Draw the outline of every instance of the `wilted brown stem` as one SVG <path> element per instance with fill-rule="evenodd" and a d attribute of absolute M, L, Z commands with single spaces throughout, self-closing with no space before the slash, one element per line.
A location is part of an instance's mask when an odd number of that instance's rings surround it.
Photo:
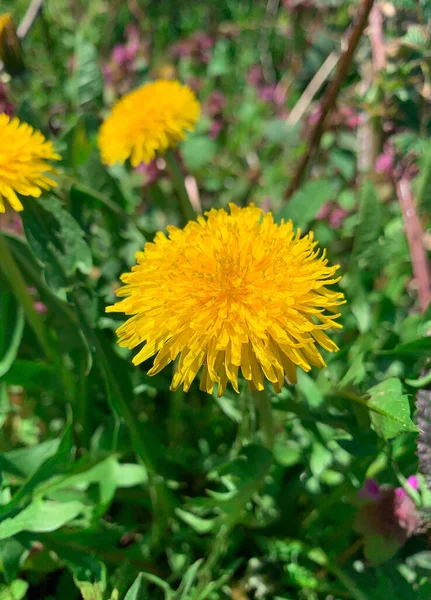
<path fill-rule="evenodd" d="M 44 0 L 32 0 L 32 1 L 17 30 L 17 34 L 19 38 L 23 39 L 27 34 L 32 26 L 36 18 L 42 7 Z"/>
<path fill-rule="evenodd" d="M 377 2 L 373 7 L 370 13 L 369 20 L 369 37 L 370 41 L 374 67 L 375 71 L 381 71 L 386 65 L 386 49 L 383 31 L 383 16 L 379 5 Z"/>
<path fill-rule="evenodd" d="M 328 115 L 334 108 L 342 83 L 344 80 L 360 39 L 367 23 L 369 14 L 373 6 L 375 0 L 363 0 L 358 17 L 351 31 L 346 49 L 343 53 L 338 63 L 336 73 L 333 80 L 329 85 L 322 103 L 321 114 L 311 132 L 307 149 L 301 160 L 291 183 L 285 194 L 285 199 L 288 200 L 293 193 L 297 190 L 300 185 L 310 160 L 318 149 L 323 132 L 326 119 Z"/>
<path fill-rule="evenodd" d="M 417 285 L 420 309 L 423 314 L 431 302 L 431 292 L 430 277 L 425 250 L 423 244 L 423 234 L 422 225 L 418 216 L 411 188 L 410 181 L 404 177 L 398 181 L 396 186 L 398 198 L 402 211 L 410 253 L 414 277 Z"/>

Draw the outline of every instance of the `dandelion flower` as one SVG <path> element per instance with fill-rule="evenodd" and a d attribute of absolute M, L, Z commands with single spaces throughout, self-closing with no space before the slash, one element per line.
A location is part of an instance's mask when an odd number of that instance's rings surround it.
<path fill-rule="evenodd" d="M 55 170 L 46 160 L 57 160 L 61 158 L 54 150 L 52 142 L 46 140 L 40 131 L 34 130 L 31 126 L 5 114 L 0 114 L 0 213 L 5 213 L 5 199 L 17 211 L 21 211 L 23 207 L 18 195 L 40 197 L 42 190 L 46 190 L 57 185 L 45 174 Z"/>
<path fill-rule="evenodd" d="M 23 61 L 21 43 L 11 16 L 10 13 L 5 13 L 0 16 L 0 59 L 3 63 L 4 70 L 11 75 L 16 75 L 24 70 L 24 65 Z"/>
<path fill-rule="evenodd" d="M 216 383 L 219 397 L 224 393 L 228 379 L 237 393 L 239 368 L 251 389 L 263 390 L 265 378 L 271 381 L 276 391 L 281 391 L 286 375 L 290 382 L 296 382 L 296 365 L 308 372 L 312 366 L 325 367 L 318 345 L 331 352 L 339 349 L 324 331 L 339 327 L 337 307 L 344 302 L 342 294 L 326 287 L 340 280 L 335 275 L 339 265 L 329 266 L 324 252 L 320 252 L 311 232 L 301 238 L 299 229 L 295 234 L 291 221 L 276 224 L 271 213 L 266 213 L 253 205 L 243 209 L 231 204 L 229 213 L 224 210 L 212 210 L 188 223 L 183 230 L 168 226 L 168 236 L 161 232 L 137 254 L 138 264 L 121 278 L 124 284 L 116 293 L 123 301 L 107 308 L 107 312 L 120 312 L 131 316 L 117 331 L 120 346 L 132 349 L 144 344 L 132 361 L 137 365 L 157 354 L 148 375 L 153 375 L 178 358 L 171 388 L 175 391 L 181 384 L 186 392 L 202 366 L 201 389 L 211 394 Z"/>
<path fill-rule="evenodd" d="M 123 163 L 129 158 L 133 167 L 137 166 L 142 162 L 149 164 L 156 155 L 165 152 L 169 147 L 173 147 L 185 137 L 185 132 L 193 130 L 200 113 L 200 105 L 191 89 L 181 84 L 177 81 L 165 80 L 161 80 L 147 84 L 123 97 L 114 107 L 110 116 L 105 120 L 100 129 L 98 140 L 103 163 L 111 165 L 117 162 Z"/>
<path fill-rule="evenodd" d="M 12 22 L 12 19 L 10 13 L 4 13 L 0 15 L 0 38 L 2 37 L 3 33 L 6 29 Z"/>

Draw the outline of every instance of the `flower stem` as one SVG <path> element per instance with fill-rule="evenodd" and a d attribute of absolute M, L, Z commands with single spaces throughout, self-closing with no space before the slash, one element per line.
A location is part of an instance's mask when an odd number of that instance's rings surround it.
<path fill-rule="evenodd" d="M 11 290 L 23 308 L 26 319 L 33 330 L 41 348 L 49 361 L 55 364 L 58 362 L 57 354 L 53 346 L 45 325 L 41 317 L 34 307 L 34 302 L 28 291 L 26 283 L 20 271 L 10 250 L 7 242 L 2 233 L 0 231 L 0 268 L 3 272 L 10 286 Z"/>
<path fill-rule="evenodd" d="M 271 400 L 265 389 L 262 391 L 253 391 L 252 393 L 259 417 L 260 425 L 260 429 L 262 437 L 263 445 L 271 451 L 273 450 L 274 444 L 274 428 L 272 408 Z"/>
<path fill-rule="evenodd" d="M 196 213 L 192 205 L 187 191 L 185 186 L 184 179 L 176 154 L 172 149 L 168 149 L 165 155 L 165 159 L 171 173 L 173 184 L 179 198 L 182 215 L 185 222 L 196 219 Z"/>

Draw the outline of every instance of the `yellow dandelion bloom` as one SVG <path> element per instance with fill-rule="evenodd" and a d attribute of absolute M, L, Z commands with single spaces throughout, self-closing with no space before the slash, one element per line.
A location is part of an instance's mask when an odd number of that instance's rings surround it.
<path fill-rule="evenodd" d="M 34 130 L 31 126 L 5 114 L 0 114 L 0 213 L 5 213 L 5 199 L 17 211 L 21 211 L 24 207 L 17 195 L 39 197 L 43 190 L 52 188 L 57 184 L 44 174 L 55 170 L 46 160 L 57 160 L 61 158 L 54 150 L 52 142 L 46 140 L 40 131 Z"/>
<path fill-rule="evenodd" d="M 169 147 L 173 147 L 185 137 L 185 132 L 193 130 L 200 113 L 200 106 L 192 90 L 176 81 L 168 80 L 160 80 L 152 83 L 148 83 L 123 97 L 114 107 L 110 116 L 105 120 L 100 129 L 98 141 L 103 164 L 112 165 L 117 162 L 123 163 L 130 157 L 131 166 L 135 167 L 141 163 L 149 163 L 158 154 L 165 152 Z"/>
<path fill-rule="evenodd" d="M 12 23 L 12 18 L 10 14 L 11 13 L 5 13 L 1 15 L 0 16 L 0 39 L 2 35 L 4 30 Z"/>
<path fill-rule="evenodd" d="M 159 232 L 152 243 L 147 243 L 143 252 L 137 252 L 137 266 L 121 277 L 125 285 L 116 292 L 124 300 L 107 308 L 107 312 L 120 312 L 132 316 L 117 331 L 120 346 L 132 349 L 143 343 L 143 347 L 132 360 L 137 365 L 157 354 L 149 375 L 153 375 L 178 358 L 171 389 L 176 390 L 181 384 L 186 392 L 202 366 L 201 389 L 210 394 L 217 382 L 219 396 L 223 395 L 228 379 L 237 393 L 239 367 L 251 389 L 263 390 L 265 377 L 271 381 L 276 391 L 281 391 L 286 375 L 291 383 L 296 382 L 296 365 L 308 372 L 312 366 L 325 367 L 318 345 L 330 352 L 338 350 L 337 345 L 326 335 L 325 330 L 342 327 L 335 320 L 339 315 L 336 307 L 344 302 L 342 294 L 326 287 L 340 280 L 335 275 L 339 265 L 329 266 L 324 252 L 320 252 L 311 232 L 300 238 L 300 231 L 294 232 L 292 222 L 274 223 L 273 216 L 252 205 L 241 209 L 231 203 L 230 214 L 223 210 L 212 210 L 187 224 L 183 230 L 168 226 L 168 236 Z"/>

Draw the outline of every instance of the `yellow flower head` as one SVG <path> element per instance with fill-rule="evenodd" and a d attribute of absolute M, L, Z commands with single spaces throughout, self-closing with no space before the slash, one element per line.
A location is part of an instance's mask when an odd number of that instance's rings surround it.
<path fill-rule="evenodd" d="M 2 35 L 4 30 L 12 23 L 12 18 L 10 13 L 5 13 L 1 15 L 0 16 L 0 39 Z"/>
<path fill-rule="evenodd" d="M 98 140 L 103 163 L 111 165 L 117 162 L 124 163 L 129 157 L 133 168 L 142 162 L 148 163 L 155 158 L 156 154 L 165 152 L 169 147 L 173 147 L 185 137 L 185 131 L 192 131 L 200 115 L 200 105 L 191 89 L 181 84 L 177 81 L 165 80 L 161 80 L 147 84 L 123 97 L 114 107 L 110 116 L 105 120 L 100 129 Z"/>
<path fill-rule="evenodd" d="M 343 302 L 343 294 L 326 288 L 341 278 L 334 277 L 339 265 L 329 266 L 324 252 L 320 253 L 311 233 L 301 238 L 300 231 L 294 234 L 292 221 L 275 224 L 272 215 L 252 205 L 241 209 L 231 203 L 229 215 L 225 210 L 212 210 L 187 224 L 185 228 L 168 227 L 168 237 L 159 231 L 153 243 L 147 243 L 143 252 L 137 252 L 138 265 L 121 277 L 125 285 L 116 293 L 125 300 L 107 308 L 107 312 L 120 312 L 133 316 L 117 330 L 120 346 L 132 348 L 145 343 L 133 360 L 136 366 L 157 353 L 150 375 L 154 375 L 179 356 L 171 387 L 174 391 L 181 385 L 187 391 L 202 365 L 201 389 L 211 394 L 216 382 L 219 396 L 223 395 L 228 379 L 238 393 L 238 368 L 252 389 L 263 390 L 265 377 L 272 382 L 276 392 L 280 391 L 286 374 L 290 382 L 296 382 L 295 365 L 309 372 L 311 365 L 321 367 L 325 365 L 316 344 L 331 352 L 339 349 L 324 331 L 342 326 L 334 321 L 338 316 L 336 307 Z"/>
<path fill-rule="evenodd" d="M 55 186 L 55 182 L 45 175 L 55 169 L 45 160 L 57 160 L 61 158 L 54 150 L 52 142 L 46 140 L 40 131 L 36 131 L 26 123 L 22 123 L 16 118 L 11 119 L 7 114 L 0 114 L 0 213 L 5 213 L 5 198 L 15 211 L 20 211 L 24 208 L 17 195 L 39 197 L 44 189 L 49 189 Z"/>

